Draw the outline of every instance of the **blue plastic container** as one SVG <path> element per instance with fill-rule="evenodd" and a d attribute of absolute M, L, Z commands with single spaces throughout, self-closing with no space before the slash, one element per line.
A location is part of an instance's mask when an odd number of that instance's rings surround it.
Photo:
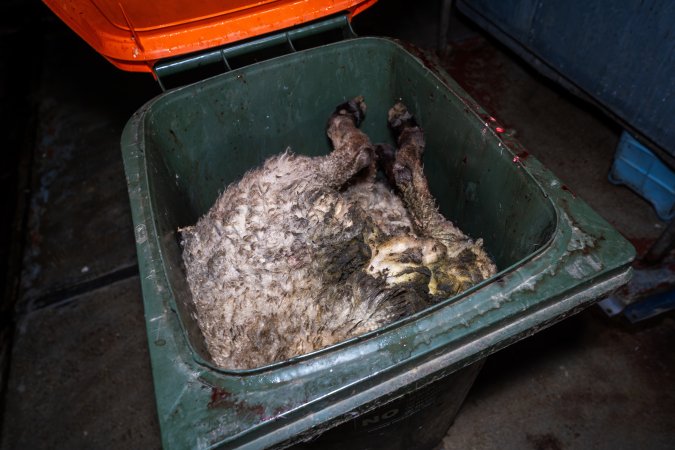
<path fill-rule="evenodd" d="M 624 131 L 620 140 L 612 167 L 609 176 L 610 183 L 623 184 L 631 188 L 650 202 L 654 207 L 659 217 L 665 221 L 675 218 L 675 173 L 669 168 L 655 155 L 636 140 L 628 133 Z"/>

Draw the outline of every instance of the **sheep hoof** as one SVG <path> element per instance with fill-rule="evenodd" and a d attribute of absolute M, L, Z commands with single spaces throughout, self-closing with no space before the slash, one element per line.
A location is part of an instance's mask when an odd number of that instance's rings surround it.
<path fill-rule="evenodd" d="M 357 127 L 361 124 L 365 116 L 366 112 L 366 105 L 363 96 L 359 96 L 352 99 L 345 103 L 341 104 L 336 107 L 334 115 L 338 115 L 349 116 L 353 119 L 354 123 Z"/>
<path fill-rule="evenodd" d="M 414 117 L 403 103 L 399 101 L 388 111 L 388 122 L 390 127 L 394 132 L 397 138 L 401 134 L 404 129 L 418 126 Z"/>

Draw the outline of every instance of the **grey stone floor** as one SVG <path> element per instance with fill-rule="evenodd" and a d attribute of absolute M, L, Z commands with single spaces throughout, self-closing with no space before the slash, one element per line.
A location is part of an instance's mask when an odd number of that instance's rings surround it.
<path fill-rule="evenodd" d="M 23 316 L 19 322 L 14 346 L 3 436 L 3 448 L 159 448 L 158 427 L 155 410 L 149 358 L 146 341 L 139 277 L 134 276 L 71 298 L 66 302 L 37 309 Z"/>
<path fill-rule="evenodd" d="M 9 378 L 4 404 L 0 448 L 156 448 L 160 445 L 128 200 L 118 143 L 121 130 L 133 111 L 160 91 L 149 76 L 120 73 L 82 43 L 56 20 L 45 25 L 44 58 L 38 100 L 38 118 L 27 239 L 23 259 L 22 288 L 17 311 Z M 675 444 L 675 359 L 671 347 L 675 339 L 675 321 L 672 313 L 635 328 L 605 318 L 595 307 L 490 357 L 440 449 L 667 449 Z M 525 147 L 640 248 L 657 236 L 664 227 L 647 203 L 628 190 L 605 181 L 620 129 L 597 113 L 530 71 L 513 56 L 466 24 L 454 21 L 451 53 L 442 63 L 472 96 L 520 138 Z M 398 36 L 427 48 L 436 38 L 434 10 L 421 8 L 403 17 L 398 3 L 382 2 L 358 23 L 365 32 Z"/>

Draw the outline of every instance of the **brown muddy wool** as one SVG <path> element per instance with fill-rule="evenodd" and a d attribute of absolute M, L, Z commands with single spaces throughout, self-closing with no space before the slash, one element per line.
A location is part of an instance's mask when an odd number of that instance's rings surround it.
<path fill-rule="evenodd" d="M 425 137 L 402 102 L 394 104 L 387 118 L 399 148 L 383 145 L 374 146 L 358 127 L 367 109 L 361 96 L 337 107 L 328 122 L 327 133 L 335 149 L 327 156 L 309 157 L 286 152 L 265 161 L 223 192 L 212 207 L 195 225 L 181 230 L 185 268 L 200 327 L 215 365 L 228 369 L 251 369 L 302 355 L 376 329 L 454 295 L 495 274 L 496 267 L 484 250 L 481 239 L 472 240 L 439 213 L 421 166 Z"/>

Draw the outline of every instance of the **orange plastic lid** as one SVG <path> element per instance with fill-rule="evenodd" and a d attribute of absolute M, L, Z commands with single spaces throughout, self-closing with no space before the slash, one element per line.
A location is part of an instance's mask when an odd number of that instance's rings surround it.
<path fill-rule="evenodd" d="M 287 28 L 337 13 L 346 12 L 350 18 L 374 4 L 378 0 L 164 0 L 160 1 L 144 0 L 43 0 L 47 6 L 81 37 L 118 68 L 130 71 L 151 72 L 155 63 L 160 60 L 219 46 Z"/>

